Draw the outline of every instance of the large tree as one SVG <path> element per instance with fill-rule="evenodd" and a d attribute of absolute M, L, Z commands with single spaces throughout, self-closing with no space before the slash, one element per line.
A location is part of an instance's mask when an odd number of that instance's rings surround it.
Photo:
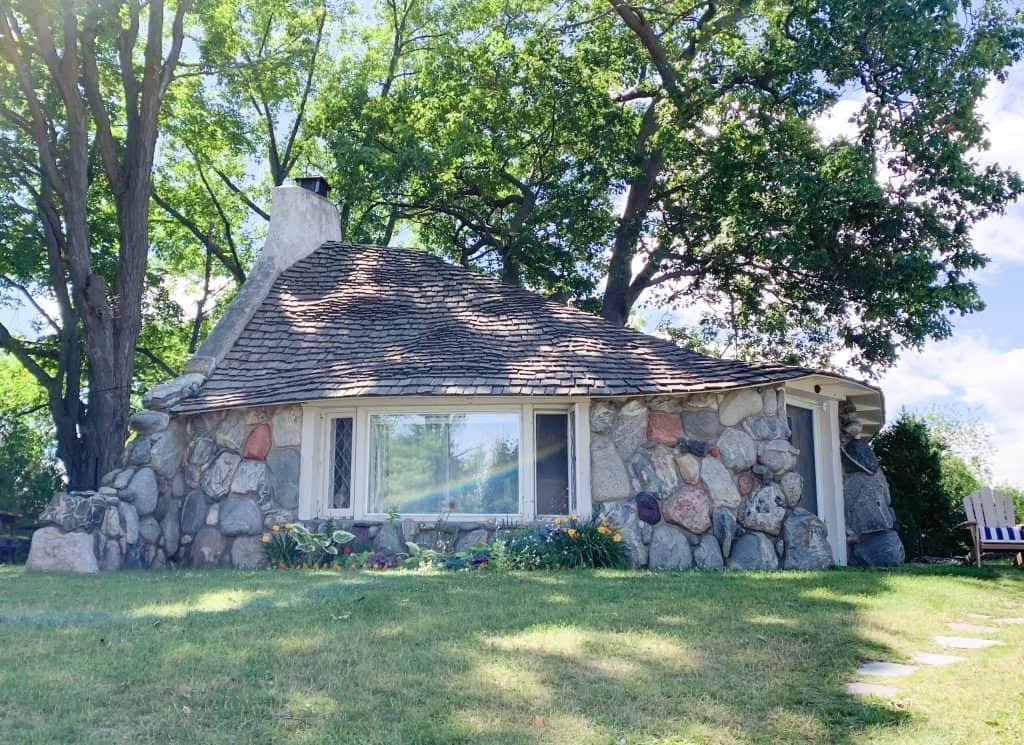
<path fill-rule="evenodd" d="M 126 436 L 137 342 L 141 331 L 149 249 L 149 208 L 161 110 L 176 71 L 185 37 L 185 21 L 193 0 L 167 4 L 162 0 L 107 2 L 96 0 L 5 0 L 0 6 L 0 150 L 4 217 L 19 229 L 5 236 L 1 266 L 6 289 L 20 292 L 50 328 L 49 343 L 31 344 L 0 324 L 0 342 L 44 388 L 56 428 L 57 448 L 72 487 L 94 487 L 102 474 L 115 466 Z"/>

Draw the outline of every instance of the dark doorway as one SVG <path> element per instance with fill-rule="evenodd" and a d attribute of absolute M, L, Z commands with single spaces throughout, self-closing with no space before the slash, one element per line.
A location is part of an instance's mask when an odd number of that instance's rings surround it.
<path fill-rule="evenodd" d="M 799 506 L 814 514 L 819 514 L 818 508 L 813 421 L 813 410 L 793 405 L 787 405 L 787 415 L 791 433 L 790 442 L 801 451 L 798 456 L 795 471 L 800 474 L 803 480 L 803 491 Z"/>
<path fill-rule="evenodd" d="M 536 454 L 536 512 L 540 515 L 565 515 L 569 513 L 570 501 L 569 432 L 569 417 L 567 413 L 536 414 L 535 438 Z"/>

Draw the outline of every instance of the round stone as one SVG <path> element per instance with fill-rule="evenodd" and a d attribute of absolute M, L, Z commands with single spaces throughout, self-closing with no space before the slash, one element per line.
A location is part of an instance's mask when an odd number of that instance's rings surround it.
<path fill-rule="evenodd" d="M 661 506 L 661 514 L 665 521 L 678 525 L 696 534 L 704 533 L 711 528 L 710 501 L 707 494 L 701 488 L 684 483 L 679 485 L 668 499 L 664 500 Z"/>
<path fill-rule="evenodd" d="M 261 461 L 265 460 L 272 446 L 271 431 L 269 424 L 262 423 L 254 426 L 246 439 L 242 449 L 242 458 Z"/>
<path fill-rule="evenodd" d="M 719 450 L 719 456 L 723 464 L 728 468 L 734 471 L 742 471 L 748 469 L 756 463 L 757 457 L 757 449 L 753 440 L 747 433 L 735 428 L 729 428 L 719 437 L 716 444 Z"/>
<path fill-rule="evenodd" d="M 654 570 L 677 570 L 690 568 L 693 563 L 692 549 L 685 533 L 669 525 L 662 524 L 654 527 L 650 541 L 649 554 L 649 567 Z"/>

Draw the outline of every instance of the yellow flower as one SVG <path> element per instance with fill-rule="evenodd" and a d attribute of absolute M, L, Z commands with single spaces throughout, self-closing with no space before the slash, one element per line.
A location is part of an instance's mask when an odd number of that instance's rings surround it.
<path fill-rule="evenodd" d="M 553 519 L 555 524 L 560 524 L 564 522 L 564 519 L 560 517 L 557 517 Z"/>
<path fill-rule="evenodd" d="M 608 535 L 612 533 L 611 529 L 604 525 L 600 525 L 597 530 L 599 534 Z"/>
<path fill-rule="evenodd" d="M 277 533 L 280 529 L 279 525 L 275 524 L 271 527 L 272 532 Z"/>
<path fill-rule="evenodd" d="M 622 538 L 620 534 L 615 534 L 613 538 L 614 543 L 615 542 L 621 542 Z"/>
<path fill-rule="evenodd" d="M 572 521 L 576 521 L 577 519 L 577 515 L 573 514 L 572 513 L 569 517 L 570 520 Z"/>
<path fill-rule="evenodd" d="M 264 543 L 269 543 L 270 541 L 270 537 L 266 535 L 261 536 L 261 541 Z"/>
<path fill-rule="evenodd" d="M 575 539 L 578 533 L 579 532 L 575 529 L 569 529 L 568 528 L 567 533 L 571 539 Z"/>
<path fill-rule="evenodd" d="M 285 530 L 291 530 L 294 526 L 294 524 L 292 523 L 286 523 L 284 526 Z"/>

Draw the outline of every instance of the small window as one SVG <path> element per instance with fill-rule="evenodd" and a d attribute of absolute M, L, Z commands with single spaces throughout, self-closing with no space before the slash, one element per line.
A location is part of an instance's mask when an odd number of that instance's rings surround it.
<path fill-rule="evenodd" d="M 570 461 L 570 418 L 568 413 L 537 413 L 535 419 L 536 477 L 536 511 L 538 515 L 565 515 L 570 513 L 572 500 L 571 490 L 572 484 Z"/>
<path fill-rule="evenodd" d="M 353 421 L 351 417 L 333 419 L 333 473 L 331 499 L 331 509 L 344 510 L 350 509 L 352 504 L 352 465 Z"/>

